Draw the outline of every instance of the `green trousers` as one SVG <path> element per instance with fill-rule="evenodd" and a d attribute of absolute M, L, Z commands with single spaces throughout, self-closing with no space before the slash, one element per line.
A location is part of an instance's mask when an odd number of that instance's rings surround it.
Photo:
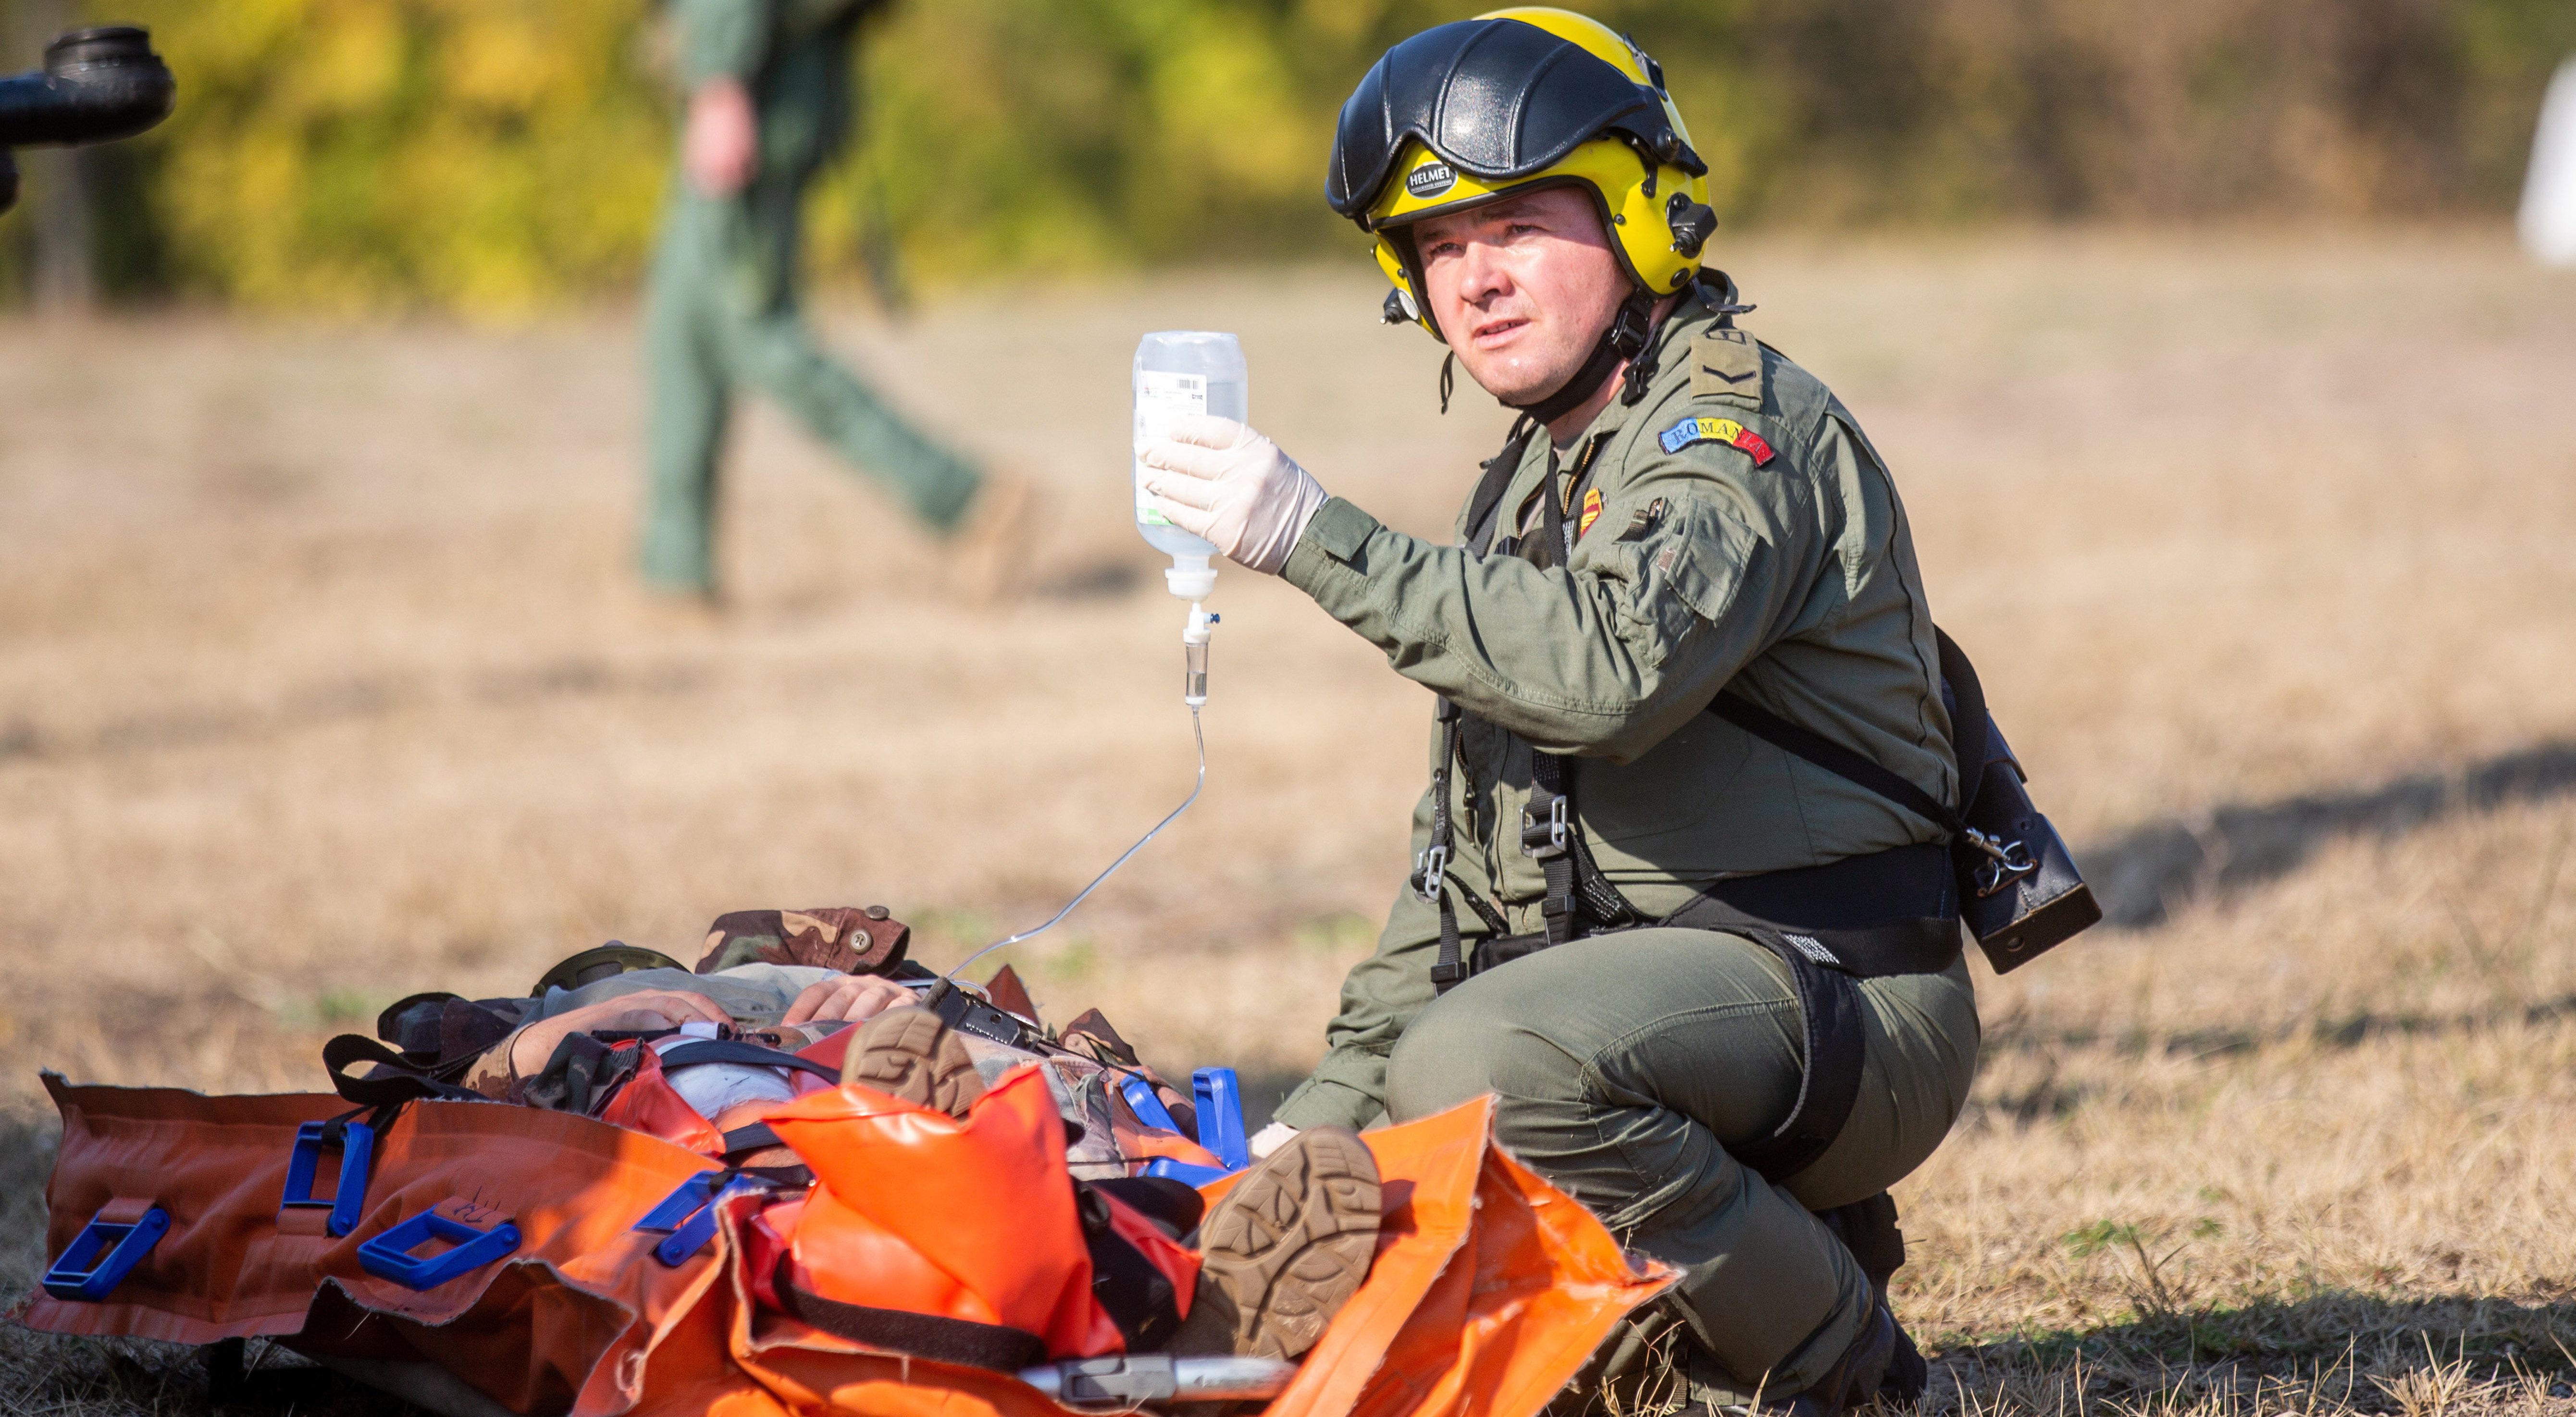
<path fill-rule="evenodd" d="M 719 460 L 734 393 L 747 388 L 771 397 L 853 465 L 886 481 L 934 530 L 953 530 L 977 491 L 980 478 L 970 463 L 918 432 L 817 344 L 797 309 L 796 281 L 803 174 L 762 177 L 733 199 L 706 199 L 675 183 L 649 279 L 645 339 L 648 374 L 648 508 L 641 549 L 642 573 L 657 587 L 711 590 L 715 579 L 712 549 Z"/>
<path fill-rule="evenodd" d="M 1864 981 L 1865 1061 L 1860 1096 L 1844 1132 L 1817 1162 L 1777 1186 L 1736 1162 L 1725 1148 L 1769 1134 L 1786 1117 L 1798 1090 L 1805 1036 L 1787 969 L 1765 949 L 1733 935 L 1661 927 L 1559 945 L 1471 978 L 1419 1014 L 1393 1049 L 1387 1077 L 1388 1113 L 1400 1122 L 1494 1093 L 1498 1140 L 1516 1157 L 1591 1208 L 1628 1246 L 1679 1268 L 1678 1306 L 1702 1349 L 1748 1393 L 1759 1383 L 1776 1395 L 1803 1391 L 1851 1345 L 1868 1313 L 1872 1289 L 1851 1253 L 1812 1213 L 1884 1191 L 1931 1155 L 1966 1102 L 1981 1035 L 1965 960 L 1944 973 Z"/>

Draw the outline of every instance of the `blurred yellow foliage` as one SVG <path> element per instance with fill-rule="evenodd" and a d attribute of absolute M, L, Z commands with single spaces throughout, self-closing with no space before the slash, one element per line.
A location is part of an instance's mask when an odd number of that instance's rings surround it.
<path fill-rule="evenodd" d="M 1593 12 L 1633 33 L 1663 60 L 1727 220 L 1827 224 L 2075 217 L 2316 216 L 2499 211 L 2510 201 L 2545 75 L 2576 43 L 2576 5 L 2564 0 L 1600 0 Z M 177 115 L 113 162 L 132 191 L 105 228 L 117 281 L 261 306 L 341 311 L 423 306 L 497 317 L 621 288 L 641 269 L 667 173 L 673 112 L 659 5 L 641 0 L 81 0 L 94 18 L 147 22 L 182 83 Z M 1485 6 L 1409 0 L 899 0 L 865 32 L 860 139 L 814 198 L 814 251 L 827 269 L 906 267 L 928 281 L 982 281 L 1146 263 L 1254 260 L 1359 245 L 1319 201 L 1325 152 L 1340 101 L 1387 44 Z"/>
<path fill-rule="evenodd" d="M 666 108 L 638 61 L 649 11 L 630 0 L 116 0 L 115 15 L 148 24 L 182 84 L 177 112 L 152 141 L 161 159 L 147 180 L 171 274 L 182 285 L 255 305 L 340 311 L 414 304 L 506 315 L 628 279 L 649 236 L 667 140 Z"/>

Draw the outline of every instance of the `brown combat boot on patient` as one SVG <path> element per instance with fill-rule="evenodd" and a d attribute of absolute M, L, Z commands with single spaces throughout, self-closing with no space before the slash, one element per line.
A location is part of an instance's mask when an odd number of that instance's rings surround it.
<path fill-rule="evenodd" d="M 1339 1126 L 1304 1129 L 1252 1168 L 1212 1207 L 1199 1228 L 1202 1267 L 1193 1304 L 1170 1351 L 1179 1354 L 1226 1354 L 1294 1359 L 1308 1350 L 1368 1275 L 1380 1226 L 1381 1188 L 1373 1157 L 1355 1133 Z"/>
<path fill-rule="evenodd" d="M 841 1078 L 962 1120 L 987 1089 L 962 1041 L 934 1012 L 917 1006 L 892 1009 L 864 1023 L 844 1054 Z"/>

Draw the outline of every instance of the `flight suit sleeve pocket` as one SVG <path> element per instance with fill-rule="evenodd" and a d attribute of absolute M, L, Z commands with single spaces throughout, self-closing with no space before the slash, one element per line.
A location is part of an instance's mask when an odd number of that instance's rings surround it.
<path fill-rule="evenodd" d="M 1623 608 L 1621 632 L 1649 667 L 1661 668 L 1700 622 L 1714 620 L 1726 602 L 1749 535 L 1714 508 L 1692 497 L 1672 500 L 1660 525 L 1643 539 L 1617 547 L 1629 563 L 1632 596 Z"/>

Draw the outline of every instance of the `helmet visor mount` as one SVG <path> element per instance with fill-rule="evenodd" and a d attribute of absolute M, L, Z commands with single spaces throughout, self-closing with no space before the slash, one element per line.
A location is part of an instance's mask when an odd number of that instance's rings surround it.
<path fill-rule="evenodd" d="M 1327 189 L 1327 202 L 1337 214 L 1364 224 L 1410 142 L 1418 142 L 1450 167 L 1489 183 L 1508 182 L 1546 171 L 1589 140 L 1614 135 L 1632 143 L 1651 168 L 1658 161 L 1700 176 L 1706 168 L 1676 132 L 1658 94 L 1572 41 L 1514 19 L 1456 21 L 1429 29 L 1388 51 L 1342 108 Z"/>

